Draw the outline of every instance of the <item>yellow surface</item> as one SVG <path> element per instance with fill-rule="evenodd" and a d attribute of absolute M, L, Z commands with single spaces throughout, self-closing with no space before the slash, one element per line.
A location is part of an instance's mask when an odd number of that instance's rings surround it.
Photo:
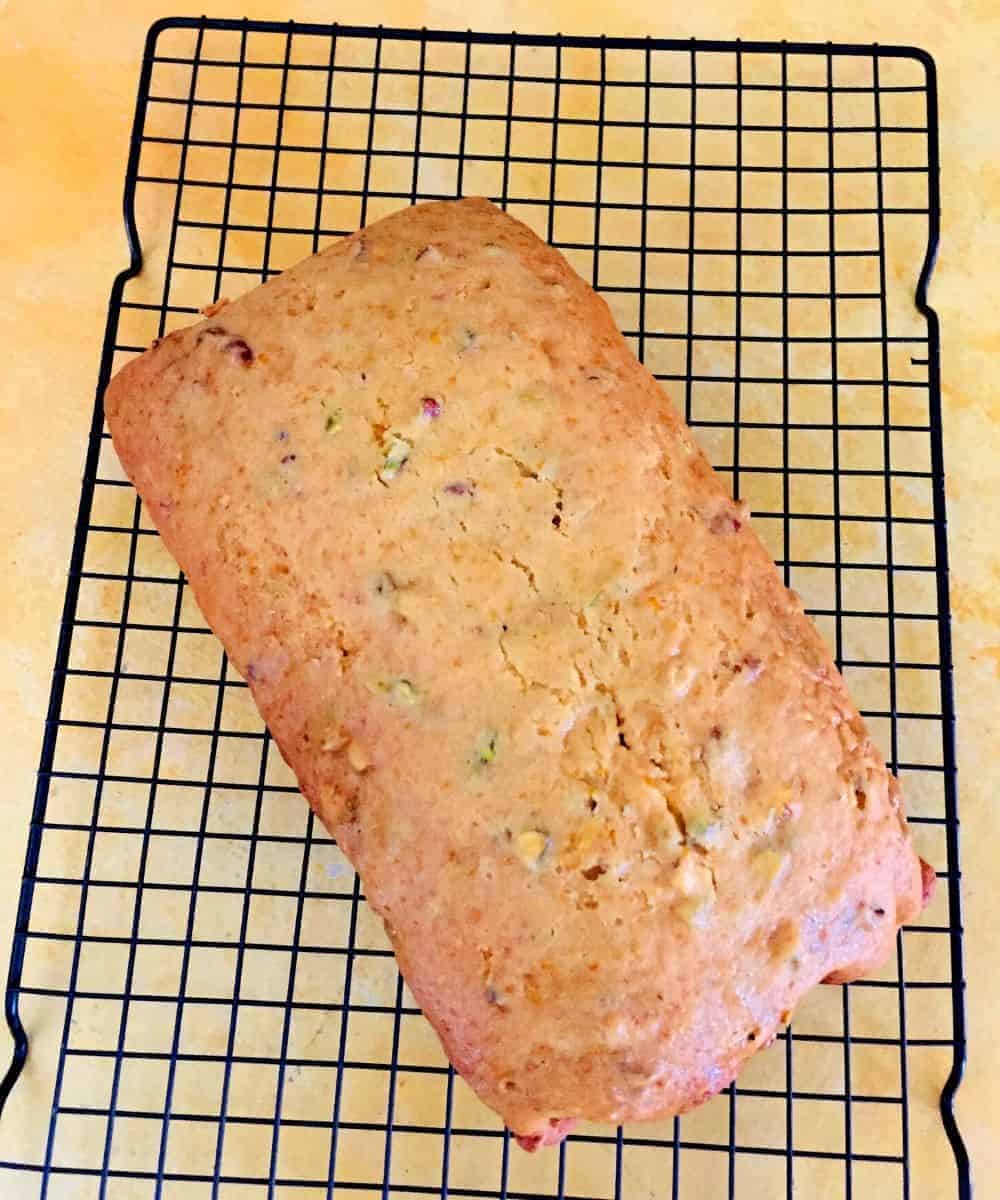
<path fill-rule="evenodd" d="M 13 919 L 31 799 L 110 282 L 126 259 L 119 205 L 142 42 L 148 25 L 160 15 L 200 12 L 200 5 L 141 3 L 117 5 L 0 2 L 0 187 L 5 213 L 0 242 L 7 281 L 0 307 L 0 343 L 3 347 L 0 530 L 4 556 L 0 673 L 6 734 L 0 754 L 0 815 L 7 833 L 0 849 L 0 946 L 6 946 Z M 944 220 L 942 247 L 931 295 L 943 327 L 944 386 L 966 911 L 971 1065 L 958 1108 L 983 1196 L 989 1194 L 1000 1165 L 995 1085 L 1000 1039 L 1000 956 L 994 915 L 1000 895 L 995 880 L 998 768 L 996 703 L 1000 673 L 1000 551 L 996 531 L 1000 407 L 989 381 L 998 339 L 998 232 L 995 211 L 1000 193 L 996 120 L 1000 97 L 993 61 L 1000 34 L 1000 13 L 994 3 L 890 5 L 815 2 L 738 4 L 709 0 L 694 7 L 580 3 L 462 6 L 445 4 L 328 4 L 216 5 L 212 14 L 415 25 L 641 35 L 906 42 L 931 50 L 939 67 Z M 28 1075 L 0 1134 L 4 1156 L 14 1156 L 13 1138 L 34 1145 L 51 1086 Z M 827 1178 L 819 1167 L 799 1177 L 803 1196 L 836 1196 L 839 1176 Z M 548 1187 L 538 1157 L 518 1162 L 510 1187 Z M 933 1126 L 915 1128 L 914 1161 L 934 1174 Z M 660 1194 L 641 1157 L 635 1158 L 631 1196 Z M 460 1148 L 454 1171 L 475 1183 L 474 1148 Z M 302 1034 L 308 1044 L 335 1046 L 336 1034 L 323 1027 Z M 865 1150 L 893 1152 L 871 1120 Z M 482 1118 L 461 1093 L 457 1101 L 466 1124 Z M 144 216 L 152 238 L 164 228 L 154 206 Z M 361 1121 L 371 1098 L 363 1089 L 355 1093 Z M 370 1157 L 362 1138 L 342 1153 Z M 247 1104 L 267 1081 L 246 1081 Z M 757 1182 L 762 1196 L 778 1186 L 762 1174 Z M 808 1016 L 823 1027 L 822 998 Z M 715 1135 L 709 1105 L 702 1136 Z M 857 1176 L 857 1195 L 877 1196 Z M 918 1120 L 934 1115 L 925 1095 Z M 412 1152 L 416 1180 L 421 1149 L 415 1143 Z M 54 1034 L 42 1021 L 38 1044 Z M 299 1154 L 316 1157 L 316 1148 L 302 1144 Z M 433 1044 L 418 1050 L 434 1062 Z M 365 980 L 375 996 L 383 983 Z"/>

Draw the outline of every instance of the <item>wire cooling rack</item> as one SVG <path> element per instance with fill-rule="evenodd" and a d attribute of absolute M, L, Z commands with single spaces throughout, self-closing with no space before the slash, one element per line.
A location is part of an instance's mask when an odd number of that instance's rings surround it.
<path fill-rule="evenodd" d="M 115 368 L 220 295 L 234 295 L 365 222 L 419 199 L 486 193 L 559 247 L 607 299 L 638 353 L 669 389 L 821 627 L 907 795 L 916 843 L 942 879 L 935 899 L 883 972 L 850 986 L 817 989 L 778 1040 L 721 1097 L 682 1119 L 618 1130 L 586 1125 L 559 1150 L 525 1156 L 450 1068 L 411 998 L 349 866 L 313 819 L 116 461 L 96 404 L 12 956 L 6 1010 L 17 1051 L 0 1093 L 7 1106 L 0 1136 L 5 1195 L 62 1197 L 453 1196 L 500 1197 L 969 1197 L 968 1161 L 951 1110 L 965 1049 L 937 322 L 925 299 L 938 233 L 938 157 L 934 63 L 922 52 L 899 48 L 534 37 L 173 19 L 149 32 L 124 193 L 132 264 L 114 283 L 98 396 Z"/>

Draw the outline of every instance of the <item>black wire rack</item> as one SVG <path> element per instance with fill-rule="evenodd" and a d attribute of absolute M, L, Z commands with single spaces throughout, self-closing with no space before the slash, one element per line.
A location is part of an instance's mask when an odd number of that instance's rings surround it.
<path fill-rule="evenodd" d="M 113 288 L 6 993 L 15 1058 L 1 1086 L 0 1166 L 4 1195 L 56 1197 L 458 1196 L 469 1197 L 914 1197 L 971 1196 L 968 1159 L 951 1109 L 966 1055 L 937 319 L 926 298 L 940 227 L 934 61 L 913 48 L 522 36 L 171 18 L 150 29 L 141 74 L 123 204 L 132 260 Z M 941 877 L 936 897 L 885 970 L 852 986 L 817 989 L 786 1032 L 722 1096 L 681 1119 L 615 1130 L 585 1125 L 557 1151 L 525 1155 L 449 1067 L 408 992 L 351 868 L 313 819 L 113 455 L 99 400 L 113 369 L 221 295 L 235 295 L 344 233 L 410 202 L 463 194 L 488 194 L 555 244 L 604 295 L 639 355 L 667 386 L 819 624 L 907 795 L 917 847 Z"/>

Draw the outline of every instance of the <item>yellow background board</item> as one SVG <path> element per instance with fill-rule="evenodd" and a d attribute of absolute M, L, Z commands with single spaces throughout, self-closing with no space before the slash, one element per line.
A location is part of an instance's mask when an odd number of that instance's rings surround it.
<path fill-rule="evenodd" d="M 0 247 L 9 278 L 0 313 L 3 346 L 0 535 L 5 551 L 0 655 L 4 715 L 0 921 L 5 947 L 11 931 L 110 281 L 126 260 L 119 205 L 143 37 L 154 18 L 200 11 L 191 6 L 14 3 L 0 7 L 0 168 L 7 212 Z M 447 4 L 317 5 L 216 5 L 213 15 L 461 28 L 672 37 L 731 37 L 914 43 L 934 53 L 940 72 L 943 238 L 930 298 L 942 319 L 945 450 L 948 479 L 972 1058 L 958 1110 L 982 1187 L 999 1165 L 991 1082 L 996 1076 L 998 964 L 994 880 L 996 697 L 1000 662 L 995 495 L 998 406 L 988 381 L 997 338 L 997 83 L 992 63 L 1000 22 L 991 4 L 901 6 L 708 3 L 686 12 L 633 4 L 482 4 L 475 12 Z M 36 999 L 24 1004 L 37 1049 L 0 1128 L 0 1159 L 36 1158 L 53 1082 L 43 1069 L 61 1032 L 61 1007 Z M 931 1048 L 910 1056 L 911 1152 L 915 1197 L 954 1194 L 953 1172 L 934 1106 L 951 1052 Z M 818 1153 L 796 1162 L 797 1195 L 842 1196 L 843 1166 L 821 1155 L 843 1144 L 843 1105 L 798 1101 L 795 1148 Z M 854 1108 L 854 1151 L 874 1158 L 854 1166 L 855 1196 L 897 1194 L 896 1168 L 874 1160 L 901 1152 L 898 1105 L 872 1103 Z M 926 228 L 900 217 L 887 226 L 887 298 L 894 320 L 920 326 L 908 303 Z M 352 1000 L 393 1004 L 394 980 L 381 931 L 362 907 Z M 162 274 L 173 209 L 166 189 L 152 186 L 136 197 L 148 272 L 125 292 L 134 301 Z M 399 1188 L 437 1186 L 441 1174 L 440 1136 L 411 1133 L 393 1139 L 393 1183 Z M 437 1075 L 401 1072 L 395 1095 L 397 1123 L 432 1127 L 444 1118 L 443 1082 Z M 448 1177 L 453 1187 L 492 1187 L 499 1175 L 497 1142 L 467 1135 L 454 1140 Z M 351 1127 L 338 1144 L 338 1177 L 361 1184 L 381 1179 L 383 1134 Z M 670 1156 L 637 1143 L 622 1158 L 624 1196 L 670 1195 Z M 819 1042 L 796 1048 L 796 1088 L 821 1094 L 843 1090 L 844 1054 Z M 784 1101 L 758 1097 L 737 1107 L 737 1144 L 784 1147 Z M 347 1071 L 341 1117 L 358 1126 L 385 1118 L 385 1078 L 379 1072 Z M 854 1090 L 889 1097 L 899 1092 L 899 1056 L 858 1045 L 849 1063 Z M 217 805 L 218 843 L 207 864 L 221 882 L 242 877 L 245 849 L 224 834 L 245 826 L 244 797 Z M 568 1158 L 566 1193 L 599 1195 L 609 1186 L 613 1147 L 583 1143 Z M 266 1173 L 271 1127 L 243 1123 L 227 1133 L 225 1173 Z M 338 1058 L 339 1013 L 293 1022 L 288 1053 L 319 1062 Z M 312 1178 L 329 1153 L 329 1135 L 302 1127 L 281 1140 L 279 1173 Z M 679 1165 L 682 1193 L 725 1194 L 729 1161 L 725 1153 L 684 1150 Z M 303 1066 L 288 1073 L 285 1113 L 309 1116 L 329 1097 L 332 1068 Z M 265 1118 L 273 1111 L 274 1067 L 235 1073 L 230 1111 Z M 202 1172 L 214 1153 L 215 1124 L 191 1122 L 172 1142 L 167 1168 Z M 776 1195 L 784 1185 L 784 1157 L 739 1155 L 734 1166 L 740 1195 Z M 181 1068 L 174 1082 L 175 1108 L 195 1114 L 217 1112 L 219 1082 L 210 1070 Z M 162 1104 L 164 1077 L 146 1063 L 123 1071 L 119 1104 L 139 1113 Z M 138 1118 L 124 1123 L 112 1146 L 112 1167 L 143 1167 L 160 1129 Z M 349 1058 L 385 1061 L 393 1022 L 351 1013 Z M 555 1155 L 511 1155 L 508 1188 L 542 1194 L 555 1187 Z M 230 951 L 194 956 L 190 970 L 199 995 L 226 997 L 234 966 Z M 684 1121 L 686 1140 L 729 1144 L 729 1103 L 721 1097 Z M 441 1065 L 440 1049 L 419 1017 L 402 1019 L 400 1054 L 413 1065 Z M 798 1013 L 796 1031 L 839 1032 L 839 991 L 818 991 Z M 312 851 L 310 889 L 340 889 L 351 876 L 334 848 L 323 842 Z M 190 878 L 191 838 L 158 840 L 153 878 Z M 305 806 L 277 791 L 263 816 L 270 837 L 301 834 Z M 301 969 L 304 994 L 336 1000 L 344 964 L 326 957 Z M 109 1083 L 104 1070 L 68 1071 L 63 1103 L 101 1104 Z M 295 888 L 295 860 L 267 842 L 255 867 L 263 886 Z M 134 839 L 107 837 L 98 848 L 96 871 L 108 879 L 133 870 Z M 761 1054 L 740 1082 L 763 1092 L 784 1087 L 783 1046 Z M 216 1005 L 191 1010 L 191 1043 L 212 1054 L 227 1034 Z M 166 952 L 139 961 L 144 992 L 168 992 L 178 976 L 176 955 Z M 867 996 L 851 1031 L 895 1037 L 899 1015 Z M 81 965 L 83 988 L 119 988 L 123 961 L 112 951 Z M 116 1042 L 118 1013 L 95 1002 L 76 1012 L 85 1036 Z M 250 941 L 279 941 L 287 913 L 277 902 L 251 910 Z M 453 1122 L 468 1130 L 497 1124 L 458 1081 L 452 1101 Z M 282 1031 L 265 1009 L 236 1036 L 266 1057 Z M 199 777 L 197 738 L 164 748 L 174 778 Z M 153 1004 L 133 1017 L 137 1045 L 152 1046 L 171 1032 Z M 49 841 L 52 873 L 79 871 L 80 835 Z M 124 785 L 107 795 L 104 812 L 132 824 L 144 801 Z M 207 936 L 227 940 L 240 916 L 223 904 L 203 910 Z M 51 943 L 28 964 L 38 977 L 65 972 L 66 944 Z M 821 523 L 802 523 L 796 556 L 822 558 L 828 551 Z M 849 682 L 860 705 L 877 709 L 885 681 L 861 671 Z M 171 828 L 197 824 L 199 795 L 176 788 Z M 307 238 L 273 238 L 271 264 L 284 267 L 311 249 Z M 119 931 L 122 906 L 108 893 L 93 907 L 94 930 Z M 515 185 L 519 195 L 546 194 L 548 170 L 521 163 Z M 139 736 L 113 746 L 120 774 L 146 758 L 149 749 Z M 80 712 L 106 710 L 107 691 L 96 680 L 70 697 Z M 95 1135 L 94 1120 L 79 1116 L 59 1144 L 85 1152 Z M 260 262 L 259 234 L 231 235 L 228 259 Z M 184 898 L 151 908 L 166 937 L 187 916 Z M 219 665 L 209 637 L 184 647 L 191 671 Z M 227 697 L 226 727 L 250 733 L 258 728 L 254 713 Z M 111 538 L 93 542 L 91 568 L 115 570 L 120 549 Z M 845 533 L 845 552 L 863 557 L 880 549 L 863 525 Z M 177 723 L 190 727 L 205 719 L 198 695 L 179 692 Z M 909 977 L 940 977 L 939 947 L 906 963 Z M 325 226 L 349 228 L 359 215 L 343 197 L 322 214 Z M 422 192 L 455 190 L 450 168 L 442 162 L 419 181 Z M 894 512 L 923 512 L 929 497 L 910 486 L 893 497 Z M 136 723 L 155 708 L 156 698 L 136 685 L 125 699 Z M 489 164 L 479 164 L 464 181 L 465 191 L 498 192 Z M 211 240 L 191 229 L 184 258 L 214 262 Z M 145 571 L 169 573 L 172 567 L 157 543 L 144 538 Z M 556 236 L 586 245 L 587 231 L 568 207 Z M 932 1037 L 942 1011 L 913 1002 L 912 1020 Z M 111 584 L 87 596 L 97 617 L 121 603 Z M 664 174 L 653 202 L 684 204 L 678 180 Z M 586 194 L 594 182 L 582 171 L 557 181 L 562 195 Z M 796 346 L 795 371 L 820 371 L 819 348 Z M 769 420 L 773 396 L 747 394 L 745 414 Z M 901 631 L 898 657 L 921 657 L 920 630 Z M 143 170 L 170 170 L 170 146 L 151 146 Z M 763 463 L 774 451 L 765 431 L 741 447 Z M 244 977 L 266 989 L 270 967 L 249 955 Z M 821 511 L 828 498 L 803 484 L 796 508 Z M 624 168 L 604 184 L 628 200 L 636 182 Z M 288 182 L 311 186 L 311 164 L 290 158 Z M 590 94 L 581 88 L 560 114 L 589 116 Z M 83 730 L 64 750 L 84 764 L 93 751 Z M 545 154 L 528 124 L 517 150 L 524 158 Z M 307 909 L 314 940 L 344 935 Z M 138 641 L 129 649 L 136 663 L 153 663 L 161 648 Z M 722 220 L 705 220 L 699 244 L 729 236 Z M 805 435 L 794 448 L 804 464 L 826 449 Z M 12 1176 L 12 1196 L 36 1195 L 36 1177 Z M 67 784 L 55 796 L 62 812 L 86 803 Z M 709 373 L 727 368 L 721 346 L 695 366 Z M 144 345 L 153 334 L 132 316 L 128 339 Z M 97 635 L 79 651 L 98 662 L 108 649 Z M 929 813 L 936 799 L 915 788 L 910 807 Z M 72 1176 L 49 1194 L 90 1195 Z M 763 521 L 759 530 L 777 554 L 782 530 Z M 541 99 L 526 88 L 516 100 L 528 117 Z M 372 187 L 400 190 L 390 165 Z M 725 319 L 720 300 L 698 315 L 708 323 Z M 623 300 L 615 316 L 634 329 L 635 314 Z M 147 1195 L 118 1180 L 109 1196 Z M 245 179 L 271 168 L 248 155 Z M 765 479 L 753 507 L 773 508 Z M 894 421 L 915 420 L 902 394 Z M 763 306 L 749 317 L 767 332 L 770 315 Z M 795 316 L 806 336 L 813 316 L 804 306 Z M 763 220 L 750 234 L 766 243 L 773 232 Z M 582 248 L 573 263 L 589 277 L 590 257 Z M 291 785 L 274 761 L 268 784 Z M 167 67 L 157 87 L 184 86 Z M 188 304 L 209 300 L 192 278 Z M 71 918 L 54 900 L 51 928 Z M 658 370 L 678 370 L 668 344 Z M 932 704 L 913 681 L 912 705 Z M 208 121 L 199 136 L 230 136 Z M 702 432 L 716 458 L 728 449 Z M 400 204 L 369 205 L 369 219 Z M 202 1194 L 178 1183 L 166 1195 Z M 658 321 L 672 320 L 667 298 Z M 239 291 L 237 275 L 222 290 Z"/>

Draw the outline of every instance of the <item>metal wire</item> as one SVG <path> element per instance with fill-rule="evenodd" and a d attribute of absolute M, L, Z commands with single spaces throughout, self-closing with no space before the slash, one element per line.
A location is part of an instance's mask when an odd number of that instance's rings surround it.
<path fill-rule="evenodd" d="M 102 1198 L 132 1180 L 143 1194 L 291 1195 L 294 1189 L 494 1197 L 750 1196 L 807 1193 L 919 1198 L 909 1080 L 944 1051 L 951 1066 L 940 1105 L 960 1200 L 971 1196 L 968 1161 L 952 1108 L 966 1053 L 937 317 L 926 301 L 939 232 L 937 96 L 933 60 L 913 48 L 470 34 L 174 18 L 151 28 L 143 62 L 123 200 L 131 263 L 113 285 L 5 999 L 15 1054 L 0 1088 L 1 1110 L 24 1067 L 36 1014 L 61 1031 L 51 1062 L 37 1063 L 53 1102 L 43 1140 L 0 1165 L 46 1197 L 68 1182 Z M 915 804 L 911 823 L 943 881 L 943 901 L 901 935 L 894 969 L 822 995 L 728 1092 L 697 1113 L 656 1126 L 580 1131 L 551 1156 L 520 1156 L 431 1044 L 386 944 L 369 920 L 358 881 L 304 806 L 199 614 L 111 453 L 99 400 L 114 368 L 221 295 L 243 288 L 395 206 L 484 191 L 559 247 L 608 299 L 639 356 L 683 400 L 686 416 L 770 543 L 787 582 L 803 591 Z M 893 255 L 912 221 L 920 226 L 919 328 L 903 324 L 891 299 Z M 142 269 L 137 213 L 149 196 L 171 211 L 165 257 Z M 106 1067 L 107 1089 L 75 1082 Z"/>

